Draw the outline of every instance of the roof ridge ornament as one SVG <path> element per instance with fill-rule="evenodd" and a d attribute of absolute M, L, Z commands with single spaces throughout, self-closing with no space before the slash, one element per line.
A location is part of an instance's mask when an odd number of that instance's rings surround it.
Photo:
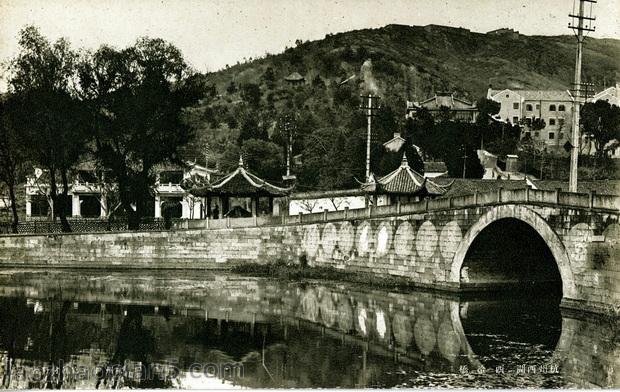
<path fill-rule="evenodd" d="M 403 157 L 401 161 L 401 167 L 409 167 L 408 162 L 406 155 L 406 152 L 405 154 L 404 152 Z"/>
<path fill-rule="evenodd" d="M 244 163 L 242 154 L 240 154 L 239 159 L 238 166 L 240 167 L 244 167 Z"/>

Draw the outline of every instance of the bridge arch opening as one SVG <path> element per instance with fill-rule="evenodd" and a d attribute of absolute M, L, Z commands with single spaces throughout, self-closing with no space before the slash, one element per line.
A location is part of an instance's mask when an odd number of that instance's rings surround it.
<path fill-rule="evenodd" d="M 578 298 L 577 291 L 567 252 L 560 238 L 543 217 L 530 207 L 522 205 L 503 205 L 490 208 L 465 234 L 455 253 L 450 271 L 450 281 L 467 291 L 491 287 L 502 288 L 513 286 L 542 286 L 546 293 L 560 294 L 561 298 Z"/>
<path fill-rule="evenodd" d="M 544 239 L 535 229 L 526 222 L 513 218 L 502 218 L 492 222 L 481 230 L 471 243 L 465 255 L 461 268 L 460 279 L 463 286 L 486 288 L 502 288 L 519 287 L 527 289 L 543 289 L 548 293 L 560 298 L 562 294 L 562 279 L 554 255 Z"/>

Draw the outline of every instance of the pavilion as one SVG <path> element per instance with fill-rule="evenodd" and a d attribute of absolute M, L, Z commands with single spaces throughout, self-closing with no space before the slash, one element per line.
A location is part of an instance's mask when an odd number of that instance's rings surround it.
<path fill-rule="evenodd" d="M 240 157 L 238 166 L 234 171 L 211 183 L 195 184 L 188 186 L 188 190 L 192 195 L 205 198 L 207 216 L 216 219 L 228 216 L 234 217 L 257 216 L 262 213 L 268 215 L 280 215 L 280 202 L 274 207 L 274 199 L 286 198 L 294 187 L 285 188 L 276 186 L 260 178 L 246 169 L 242 157 Z M 217 211 L 217 216 L 212 215 Z"/>
<path fill-rule="evenodd" d="M 441 185 L 418 173 L 409 166 L 406 154 L 403 154 L 401 165 L 395 170 L 388 174 L 377 179 L 372 173 L 365 183 L 361 185 L 362 190 L 372 197 L 375 205 L 377 205 L 377 198 L 382 197 L 387 198 L 383 204 L 391 205 L 398 203 L 405 203 L 416 202 L 428 198 L 432 198 L 441 196 L 447 192 L 452 184 Z"/>
<path fill-rule="evenodd" d="M 297 72 L 294 72 L 283 79 L 287 82 L 292 85 L 295 86 L 301 85 L 305 83 L 305 79 L 302 75 Z"/>

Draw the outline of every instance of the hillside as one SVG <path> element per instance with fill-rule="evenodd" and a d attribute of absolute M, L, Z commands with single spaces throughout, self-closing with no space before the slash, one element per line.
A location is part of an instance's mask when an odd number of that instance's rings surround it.
<path fill-rule="evenodd" d="M 321 166 L 322 162 L 307 162 L 300 168 L 302 180 L 309 187 L 327 187 L 354 186 L 353 177 L 362 178 L 364 148 L 363 144 L 365 119 L 359 110 L 359 96 L 365 89 L 360 69 L 366 60 L 372 60 L 372 76 L 383 105 L 376 127 L 375 154 L 381 154 L 380 144 L 393 136 L 392 132 L 403 131 L 405 100 L 420 101 L 439 91 L 452 91 L 459 97 L 474 101 L 486 95 L 487 86 L 541 89 L 569 89 L 573 78 L 575 38 L 571 36 L 510 36 L 476 33 L 463 29 L 431 25 L 423 27 L 396 25 L 389 25 L 382 28 L 360 30 L 326 36 L 322 41 L 298 42 L 295 48 L 288 48 L 281 54 L 269 55 L 205 75 L 210 95 L 201 105 L 188 111 L 188 120 L 197 132 L 198 140 L 186 153 L 202 161 L 204 145 L 208 143 L 210 160 L 226 169 L 236 165 L 240 149 L 254 158 L 257 167 L 263 165 L 260 155 L 270 155 L 268 167 L 257 170 L 268 177 L 279 178 L 284 167 L 281 128 L 283 113 L 295 116 L 296 137 L 294 153 L 319 154 L 323 160 L 332 153 L 335 161 L 350 162 L 345 168 L 330 162 L 330 167 Z M 599 89 L 620 80 L 620 40 L 588 38 L 584 55 L 583 80 L 595 83 Z M 303 86 L 292 86 L 283 79 L 295 71 L 306 77 Z M 328 149 L 309 151 L 319 146 L 340 144 L 341 154 Z M 392 158 L 386 167 L 372 169 L 378 174 L 394 163 Z M 243 141 L 248 139 L 262 140 L 245 147 Z M 352 77 L 345 85 L 339 83 Z"/>
<path fill-rule="evenodd" d="M 327 36 L 321 40 L 305 42 L 278 55 L 271 55 L 210 74 L 219 92 L 224 92 L 232 79 L 237 85 L 250 82 L 262 84 L 261 89 L 269 90 L 261 78 L 270 66 L 274 71 L 275 80 L 279 81 L 296 70 L 310 81 L 318 74 L 327 82 L 340 81 L 359 72 L 361 64 L 368 58 L 373 59 L 374 73 L 382 92 L 416 100 L 427 98 L 436 91 L 456 91 L 463 97 L 474 100 L 485 94 L 488 85 L 518 88 L 571 88 L 574 69 L 575 38 L 571 36 L 519 36 L 518 40 L 510 37 L 477 33 L 462 29 L 431 25 L 426 27 L 395 25 L 389 25 L 383 28 L 359 30 Z M 583 79 L 600 86 L 620 80 L 620 40 L 587 38 L 584 55 Z"/>

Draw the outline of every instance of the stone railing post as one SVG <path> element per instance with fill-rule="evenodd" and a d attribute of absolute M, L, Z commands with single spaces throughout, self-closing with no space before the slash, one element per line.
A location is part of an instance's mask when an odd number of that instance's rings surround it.
<path fill-rule="evenodd" d="M 226 227 L 229 228 L 231 227 L 230 217 L 228 215 L 226 218 Z"/>
<path fill-rule="evenodd" d="M 369 205 L 367 211 L 367 216 L 369 219 L 372 215 L 372 211 L 373 207 L 372 205 Z"/>
<path fill-rule="evenodd" d="M 300 210 L 299 215 L 299 223 L 301 224 L 303 219 L 303 217 L 302 219 L 303 214 Z"/>
<path fill-rule="evenodd" d="M 525 189 L 525 202 L 528 202 L 529 204 L 530 196 L 530 188 L 528 185 Z"/>
<path fill-rule="evenodd" d="M 254 223 L 253 221 L 255 227 L 259 226 L 258 225 L 258 221 L 257 217 L 258 218 L 257 214 L 254 214 L 253 219 Z"/>
<path fill-rule="evenodd" d="M 561 188 L 556 188 L 554 197 L 554 201 L 556 205 L 559 205 L 560 203 L 560 194 L 562 190 Z"/>
<path fill-rule="evenodd" d="M 451 195 L 449 198 L 449 208 L 452 208 L 453 206 L 453 198 Z"/>
<path fill-rule="evenodd" d="M 428 213 L 429 209 L 429 199 L 427 198 L 425 198 L 425 211 L 427 211 Z"/>
<path fill-rule="evenodd" d="M 345 207 L 344 208 L 344 218 L 345 220 L 348 219 L 349 207 L 347 206 Z"/>
<path fill-rule="evenodd" d="M 497 202 L 500 203 L 502 202 L 502 197 L 503 187 L 500 187 L 497 192 Z"/>
<path fill-rule="evenodd" d="M 209 229 L 210 227 L 210 219 L 208 216 L 206 219 L 206 229 Z"/>
<path fill-rule="evenodd" d="M 596 191 L 592 190 L 590 190 L 589 195 L 589 207 L 590 209 L 594 208 L 595 204 L 595 201 Z"/>
<path fill-rule="evenodd" d="M 327 215 L 328 211 L 329 210 L 325 209 L 323 211 L 323 221 L 327 221 Z"/>
<path fill-rule="evenodd" d="M 397 203 L 397 214 L 399 214 L 400 216 L 401 210 L 401 203 L 400 198 L 398 198 Z"/>
<path fill-rule="evenodd" d="M 479 199 L 478 195 L 478 191 L 476 190 L 474 193 L 474 200 L 473 204 L 476 205 L 478 205 L 478 199 Z"/>

